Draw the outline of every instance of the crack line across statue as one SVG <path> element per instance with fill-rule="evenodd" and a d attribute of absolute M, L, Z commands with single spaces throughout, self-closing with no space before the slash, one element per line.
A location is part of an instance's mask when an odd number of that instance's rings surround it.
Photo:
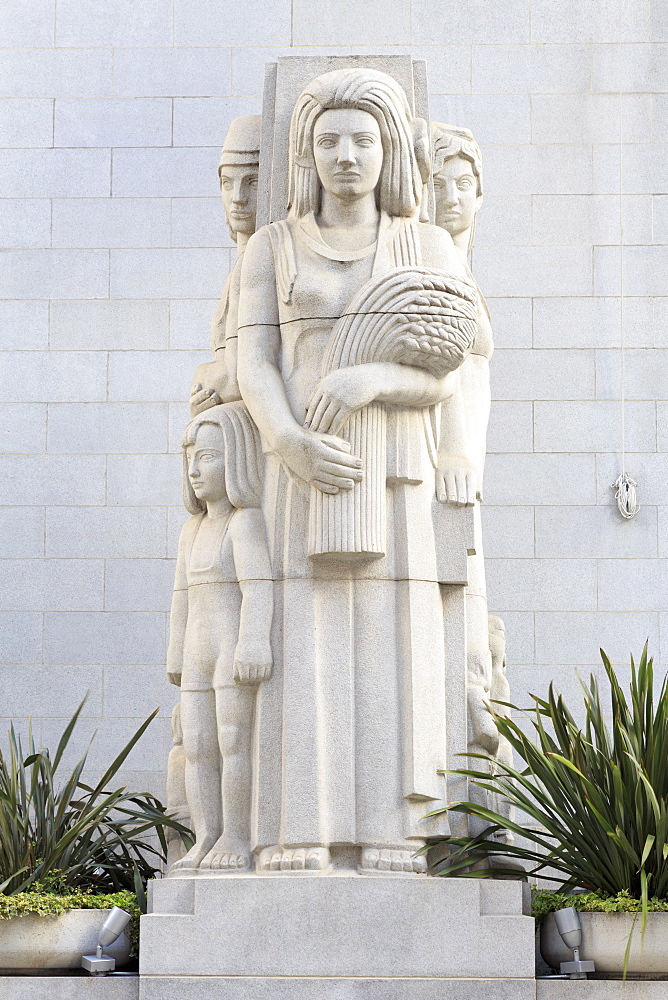
<path fill-rule="evenodd" d="M 195 417 L 184 433 L 186 495 L 194 514 L 181 534 L 168 667 L 175 683 L 183 670 L 181 711 L 187 801 L 196 835 L 196 845 L 172 870 L 246 871 L 254 861 L 258 873 L 324 873 L 335 869 L 414 876 L 427 868 L 415 852 L 431 838 L 448 832 L 445 818 L 423 818 L 447 799 L 446 758 L 449 668 L 455 640 L 444 610 L 455 582 L 439 575 L 437 505 L 472 506 L 478 509 L 489 401 L 487 366 L 492 344 L 487 313 L 455 231 L 456 206 L 437 217 L 438 227 L 421 221 L 421 201 L 431 174 L 426 123 L 413 117 L 406 95 L 394 78 L 378 70 L 351 68 L 326 73 L 311 82 L 294 105 L 290 130 L 288 215 L 238 242 L 242 252 L 227 285 L 213 330 L 224 328 L 225 357 L 198 369 L 192 405 Z M 468 558 L 467 637 L 461 639 L 461 685 L 468 665 L 471 743 L 486 746 L 491 728 L 482 714 L 492 682 L 482 550 Z M 256 129 L 233 122 L 220 163 L 233 151 L 238 173 L 253 166 L 239 139 Z"/>

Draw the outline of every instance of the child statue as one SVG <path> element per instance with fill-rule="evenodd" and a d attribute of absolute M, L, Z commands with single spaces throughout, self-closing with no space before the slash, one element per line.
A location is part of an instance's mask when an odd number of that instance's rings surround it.
<path fill-rule="evenodd" d="M 273 612 L 273 588 L 264 522 L 260 508 L 263 459 L 259 435 L 243 403 L 233 402 L 208 409 L 189 422 L 183 437 L 185 506 L 193 515 L 185 524 L 180 536 L 166 668 L 171 682 L 181 686 L 181 721 L 185 759 L 185 789 L 196 844 L 173 868 L 242 871 L 250 866 L 250 818 L 252 783 L 252 737 L 257 686 L 270 676 L 272 664 L 270 637 Z"/>

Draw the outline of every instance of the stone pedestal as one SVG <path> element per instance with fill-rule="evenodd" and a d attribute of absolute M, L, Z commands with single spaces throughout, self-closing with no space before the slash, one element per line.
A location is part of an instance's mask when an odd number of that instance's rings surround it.
<path fill-rule="evenodd" d="M 248 875 L 174 878 L 153 883 L 151 912 L 141 919 L 141 1000 L 165 1000 L 177 996 L 183 1000 L 437 1000 L 527 1000 L 534 997 L 534 922 L 528 913 L 528 887 L 518 882 L 452 880 L 415 876 L 333 874 L 318 876 Z"/>
<path fill-rule="evenodd" d="M 0 1000 L 68 1000 L 139 1000 L 139 976 L 109 976 L 91 977 L 83 975 L 10 975 L 0 974 Z"/>

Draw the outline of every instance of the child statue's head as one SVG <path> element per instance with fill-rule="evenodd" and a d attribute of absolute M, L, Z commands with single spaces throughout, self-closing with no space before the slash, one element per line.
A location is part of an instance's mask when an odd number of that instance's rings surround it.
<path fill-rule="evenodd" d="M 239 401 L 211 407 L 193 419 L 186 427 L 182 441 L 184 466 L 183 470 L 184 504 L 191 514 L 206 512 L 208 502 L 226 498 L 236 508 L 255 507 L 260 505 L 262 493 L 263 454 L 258 431 L 244 404 Z"/>

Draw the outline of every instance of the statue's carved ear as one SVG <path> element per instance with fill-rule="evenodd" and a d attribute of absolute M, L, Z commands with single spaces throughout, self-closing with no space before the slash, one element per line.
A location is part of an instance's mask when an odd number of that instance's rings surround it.
<path fill-rule="evenodd" d="M 413 133 L 413 143 L 415 155 L 423 184 L 427 183 L 429 179 L 431 170 L 429 128 L 427 122 L 421 118 L 415 118 L 412 123 Z"/>

